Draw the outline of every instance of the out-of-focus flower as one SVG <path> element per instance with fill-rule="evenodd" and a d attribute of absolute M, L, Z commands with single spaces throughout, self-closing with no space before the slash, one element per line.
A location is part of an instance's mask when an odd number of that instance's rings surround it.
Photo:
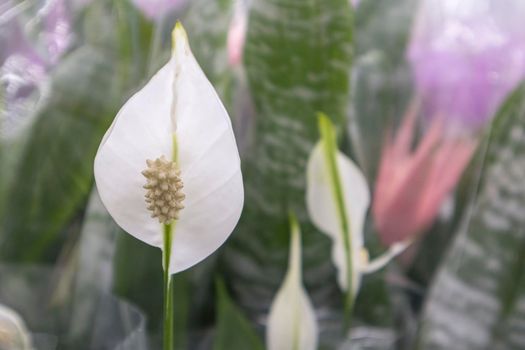
<path fill-rule="evenodd" d="M 525 37 L 523 33 L 523 24 L 525 20 L 525 3 L 521 1 L 504 0 L 500 1 L 482 0 L 423 0 L 414 27 L 408 53 L 419 94 L 422 99 L 425 115 L 431 118 L 438 116 L 445 119 L 447 131 L 475 130 L 489 120 L 505 96 L 515 87 L 525 74 Z"/>
<path fill-rule="evenodd" d="M 186 4 L 187 0 L 132 0 L 133 4 L 148 18 L 154 20 L 158 20 L 167 14 L 177 9 L 182 8 Z"/>
<path fill-rule="evenodd" d="M 236 66 L 240 64 L 242 60 L 247 28 L 248 14 L 247 3 L 243 0 L 237 0 L 235 3 L 233 16 L 230 25 L 227 38 L 227 43 L 229 64 L 232 66 Z"/>
<path fill-rule="evenodd" d="M 427 228 L 433 221 L 446 197 L 456 185 L 464 169 L 468 163 L 476 146 L 476 142 L 468 136 L 462 135 L 449 136 L 444 129 L 444 120 L 436 117 L 424 134 L 416 148 L 412 150 L 411 146 L 413 141 L 416 118 L 419 108 L 415 102 L 410 108 L 403 120 L 401 127 L 393 139 L 389 138 L 384 146 L 377 179 L 372 208 L 376 227 L 384 244 L 389 245 L 412 238 Z"/>
<path fill-rule="evenodd" d="M 266 341 L 268 350 L 288 350 L 292 349 L 313 350 L 317 349 L 318 337 L 318 328 L 314 310 L 312 304 L 302 283 L 301 260 L 301 247 L 300 228 L 295 218 L 292 214 L 290 218 L 291 230 L 291 239 L 288 268 L 285 278 L 272 303 L 269 315 L 266 334 Z"/>
<path fill-rule="evenodd" d="M 152 79 L 123 106 L 101 142 L 94 165 L 96 183 L 103 203 L 118 225 L 135 237 L 153 246 L 160 247 L 168 258 L 164 262 L 164 268 L 173 274 L 193 266 L 212 253 L 227 239 L 238 221 L 243 205 L 243 188 L 239 156 L 229 117 L 214 89 L 199 66 L 190 49 L 186 33 L 178 22 L 173 32 L 173 45 L 172 58 Z"/>
<path fill-rule="evenodd" d="M 50 64 L 55 64 L 58 60 L 71 44 L 73 37 L 71 25 L 71 16 L 65 3 L 64 0 L 54 0 L 47 3 L 45 7 L 41 9 L 41 15 L 44 19 L 44 32 L 42 33 L 46 51 L 48 56 L 48 60 Z"/>
<path fill-rule="evenodd" d="M 13 310 L 1 304 L 0 305 L 0 349 L 7 349 L 32 350 L 32 344 L 30 335 L 21 317 Z"/>
<path fill-rule="evenodd" d="M 404 250 L 411 241 L 404 241 L 394 245 L 385 254 L 370 262 L 368 252 L 364 246 L 363 232 L 366 215 L 370 201 L 369 189 L 364 176 L 358 167 L 346 156 L 337 149 L 335 130 L 329 118 L 321 114 L 319 118 L 319 127 L 321 139 L 313 150 L 309 158 L 307 168 L 307 187 L 306 202 L 309 215 L 312 221 L 321 231 L 329 236 L 333 242 L 332 251 L 332 259 L 338 271 L 338 282 L 342 290 L 347 292 L 346 306 L 350 307 L 359 290 L 362 274 L 373 272 L 383 267 L 394 257 Z"/>
<path fill-rule="evenodd" d="M 63 0 L 55 0 L 47 3 L 38 12 L 31 22 L 33 29 L 41 27 L 40 42 L 32 43 L 17 19 L 21 11 L 27 10 L 21 4 L 17 5 L 11 1 L 3 1 L 0 5 L 0 83 L 4 91 L 4 103 L 1 118 L 1 132 L 2 136 L 14 134 L 29 121 L 26 117 L 29 108 L 35 104 L 27 100 L 45 79 L 49 70 L 55 65 L 70 45 L 72 38 L 69 14 Z"/>

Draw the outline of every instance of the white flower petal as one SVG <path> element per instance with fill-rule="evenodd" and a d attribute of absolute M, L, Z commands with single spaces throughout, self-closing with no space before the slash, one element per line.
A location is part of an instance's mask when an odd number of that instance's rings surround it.
<path fill-rule="evenodd" d="M 162 247 L 162 228 L 158 221 L 152 218 L 146 208 L 144 197 L 145 193 L 143 186 L 146 182 L 144 177 L 141 173 L 146 167 L 146 159 L 155 159 L 164 154 L 168 159 L 172 157 L 173 141 L 172 124 L 170 116 L 172 95 L 173 65 L 170 61 L 142 89 L 129 99 L 121 109 L 101 142 L 95 159 L 94 168 L 96 184 L 101 198 L 108 211 L 119 226 L 135 237 L 153 246 Z"/>
<path fill-rule="evenodd" d="M 30 350 L 32 349 L 30 333 L 26 327 L 24 322 L 20 316 L 13 310 L 1 304 L 0 305 L 0 349 L 9 349 Z"/>
<path fill-rule="evenodd" d="M 283 283 L 276 296 L 271 306 L 268 320 L 266 336 L 267 348 L 270 350 L 316 350 L 318 341 L 318 328 L 313 307 L 302 284 L 301 269 L 301 248 L 299 228 L 295 220 L 292 220 L 292 235 L 288 270 Z"/>
<path fill-rule="evenodd" d="M 154 159 L 163 155 L 170 159 L 176 158 L 184 185 L 182 190 L 186 197 L 182 204 L 186 207 L 179 212 L 180 218 L 173 225 L 171 255 L 169 270 L 171 274 L 181 271 L 194 265 L 215 251 L 227 238 L 235 226 L 241 214 L 244 198 L 239 156 L 229 117 L 213 87 L 202 71 L 191 52 L 186 34 L 179 22 L 173 32 L 174 45 L 172 59 L 152 79 L 145 87 L 129 100 L 121 110 L 100 146 L 95 162 L 95 176 L 102 201 L 117 223 L 130 234 L 154 246 L 163 248 L 163 229 L 156 219 L 151 218 L 144 200 L 145 191 L 142 187 L 146 182 L 141 172 L 146 166 L 145 159 Z M 173 154 L 175 143 L 177 155 Z"/>
<path fill-rule="evenodd" d="M 373 273 L 381 269 L 387 265 L 391 261 L 400 254 L 404 252 L 412 243 L 412 239 L 408 239 L 408 240 L 397 242 L 390 246 L 388 250 L 381 255 L 377 257 L 371 261 L 367 261 L 362 267 L 361 273 L 368 274 Z"/>
<path fill-rule="evenodd" d="M 243 207 L 244 196 L 239 155 L 229 116 L 211 84 L 206 77 L 192 54 L 183 28 L 178 24 L 174 31 L 174 63 L 175 67 L 174 100 L 172 111 L 173 124 L 176 124 L 176 133 L 178 149 L 178 160 L 184 185 L 183 191 L 187 197 L 183 203 L 185 207 L 180 213 L 180 220 L 176 221 L 173 239 L 170 273 L 176 273 L 197 263 L 215 251 L 228 237 L 237 223 Z"/>
<path fill-rule="evenodd" d="M 343 290 L 348 290 L 348 277 L 342 227 L 339 206 L 336 199 L 336 187 L 328 165 L 328 159 L 321 140 L 315 147 L 310 156 L 307 167 L 307 208 L 312 222 L 333 240 L 332 253 L 332 259 L 338 270 L 338 282 Z M 370 196 L 366 180 L 357 166 L 347 157 L 335 148 L 336 167 L 339 174 L 341 197 L 344 202 L 344 211 L 350 230 L 352 257 L 352 292 L 354 297 L 359 289 L 361 274 L 361 267 L 362 263 L 361 252 L 364 244 L 363 239 L 363 231 L 366 214 L 370 201 Z"/>

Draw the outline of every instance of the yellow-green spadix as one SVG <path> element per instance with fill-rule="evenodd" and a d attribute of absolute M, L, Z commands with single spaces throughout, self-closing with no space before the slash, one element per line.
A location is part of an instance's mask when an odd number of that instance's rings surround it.
<path fill-rule="evenodd" d="M 169 266 L 165 266 L 171 274 L 184 270 L 198 263 L 216 250 L 228 238 L 240 216 L 244 197 L 239 155 L 229 116 L 211 84 L 201 69 L 191 51 L 186 33 L 181 24 L 177 23 L 173 31 L 173 46 L 171 59 L 158 71 L 144 87 L 129 99 L 121 109 L 100 143 L 94 166 L 96 183 L 102 201 L 117 224 L 130 234 L 146 243 L 163 249 L 165 231 L 170 230 L 171 240 Z"/>

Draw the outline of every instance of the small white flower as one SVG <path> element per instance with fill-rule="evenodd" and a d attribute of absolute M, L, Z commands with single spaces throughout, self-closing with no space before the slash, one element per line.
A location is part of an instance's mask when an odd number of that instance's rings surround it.
<path fill-rule="evenodd" d="M 294 217 L 291 217 L 291 239 L 288 269 L 283 283 L 278 291 L 274 300 L 271 306 L 268 320 L 266 336 L 267 348 L 270 350 L 316 350 L 318 341 L 318 328 L 313 307 L 309 299 L 306 291 L 302 284 L 301 261 L 301 246 L 300 229 L 297 222 Z"/>
<path fill-rule="evenodd" d="M 10 349 L 29 350 L 33 349 L 31 343 L 31 337 L 21 317 L 13 310 L 1 304 L 0 305 L 0 349 Z"/>
<path fill-rule="evenodd" d="M 135 237 L 149 244 L 171 252 L 168 262 L 169 273 L 173 274 L 195 265 L 216 250 L 228 237 L 239 219 L 243 205 L 243 188 L 239 156 L 229 117 L 214 89 L 199 66 L 191 51 L 186 34 L 181 24 L 177 23 L 173 32 L 173 50 L 171 59 L 142 89 L 129 99 L 119 112 L 103 139 L 95 159 L 95 179 L 102 201 L 118 225 Z"/>
<path fill-rule="evenodd" d="M 308 161 L 307 170 L 307 192 L 306 199 L 308 212 L 313 223 L 324 233 L 332 239 L 332 259 L 338 271 L 338 282 L 342 290 L 346 291 L 349 298 L 347 302 L 350 307 L 360 287 L 362 274 L 373 272 L 383 267 L 394 257 L 403 251 L 409 243 L 405 242 L 394 245 L 384 254 L 370 263 L 368 252 L 364 246 L 363 230 L 367 211 L 370 204 L 370 195 L 366 179 L 358 167 L 346 156 L 337 149 L 335 130 L 329 118 L 324 115 L 319 115 L 319 126 L 321 139 L 314 148 Z"/>

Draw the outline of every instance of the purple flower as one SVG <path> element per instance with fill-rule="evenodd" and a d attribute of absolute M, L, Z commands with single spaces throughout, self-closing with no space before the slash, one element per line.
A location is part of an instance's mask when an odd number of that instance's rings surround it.
<path fill-rule="evenodd" d="M 183 6 L 188 0 L 132 0 L 133 4 L 147 17 L 154 20 L 157 20 L 161 18 L 166 14 L 170 12 Z"/>
<path fill-rule="evenodd" d="M 50 2 L 42 9 L 44 20 L 44 26 L 43 39 L 50 63 L 56 63 L 61 56 L 68 48 L 72 41 L 72 32 L 70 15 L 66 6 L 64 0 L 55 0 Z"/>
<path fill-rule="evenodd" d="M 408 56 L 411 63 L 417 89 L 424 106 L 425 114 L 432 118 L 438 117 L 444 119 L 450 127 L 476 129 L 484 125 L 492 116 L 504 98 L 519 82 L 525 75 L 525 33 L 522 24 L 525 20 L 525 5 L 520 1 L 503 0 L 499 1 L 481 0 L 422 0 L 421 6 L 412 35 Z"/>
<path fill-rule="evenodd" d="M 27 116 L 34 105 L 35 99 L 30 98 L 38 89 L 47 76 L 47 72 L 55 65 L 70 45 L 72 37 L 70 19 L 64 0 L 54 0 L 48 2 L 38 10 L 24 28 L 19 21 L 23 12 L 34 9 L 28 6 L 16 5 L 13 1 L 5 0 L 0 0 L 0 87 L 3 91 L 2 102 L 3 106 L 0 114 L 2 127 L 1 134 L 5 135 L 14 133 L 19 128 L 28 122 Z M 39 33 L 36 43 L 31 42 L 26 30 Z"/>

